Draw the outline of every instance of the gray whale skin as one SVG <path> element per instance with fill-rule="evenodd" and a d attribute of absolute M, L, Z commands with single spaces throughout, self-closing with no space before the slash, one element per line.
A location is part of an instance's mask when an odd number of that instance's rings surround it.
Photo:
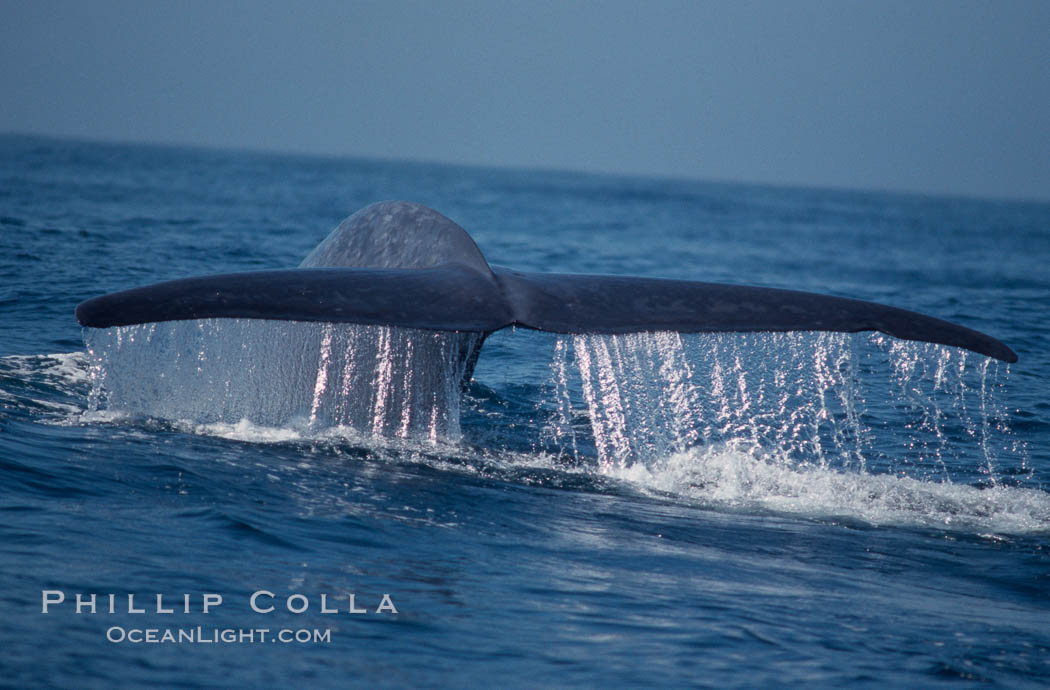
<path fill-rule="evenodd" d="M 153 322 L 215 318 L 243 318 L 384 325 L 431 330 L 487 333 L 510 326 L 560 333 L 616 334 L 645 331 L 711 332 L 878 331 L 894 337 L 959 347 L 1007 362 L 1017 362 L 1017 355 L 1005 344 L 985 334 L 944 320 L 876 303 L 781 289 L 637 277 L 532 273 L 489 265 L 468 233 L 450 219 L 423 205 L 400 201 L 374 203 L 347 218 L 307 256 L 298 268 L 229 274 L 173 280 L 93 298 L 76 306 L 76 318 L 85 327 L 105 328 Z M 466 353 L 468 380 L 483 337 L 473 352 Z"/>

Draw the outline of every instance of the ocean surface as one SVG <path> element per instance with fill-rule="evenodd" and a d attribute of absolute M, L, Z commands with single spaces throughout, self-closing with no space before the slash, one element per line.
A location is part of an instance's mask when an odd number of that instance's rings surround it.
<path fill-rule="evenodd" d="M 3 135 L 0 147 L 0 684 L 14 687 L 213 686 L 710 686 L 1047 687 L 1050 678 L 1050 204 L 1009 202 L 82 142 Z M 344 216 L 384 198 L 429 204 L 468 229 L 490 262 L 525 270 L 653 276 L 791 288 L 876 301 L 935 315 L 996 336 L 1020 355 L 1012 366 L 961 350 L 867 334 L 651 334 L 573 337 L 522 330 L 496 332 L 485 342 L 472 383 L 460 390 L 446 335 L 379 327 L 227 319 L 81 330 L 72 311 L 85 298 L 158 281 L 197 275 L 295 266 Z"/>

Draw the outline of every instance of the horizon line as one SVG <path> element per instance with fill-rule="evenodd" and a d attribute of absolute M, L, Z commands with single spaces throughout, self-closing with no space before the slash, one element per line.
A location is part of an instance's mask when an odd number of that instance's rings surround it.
<path fill-rule="evenodd" d="M 0 137 L 37 139 L 105 145 L 118 145 L 214 152 L 222 152 L 334 160 L 391 163 L 512 172 L 564 174 L 574 176 L 589 176 L 638 181 L 659 181 L 716 186 L 754 187 L 813 192 L 873 194 L 928 199 L 997 203 L 1014 203 L 1024 205 L 1050 205 L 1050 194 L 1046 197 L 981 195 L 977 193 L 922 190 L 878 186 L 862 187 L 838 186 L 831 183 L 814 183 L 692 176 L 672 173 L 617 171 L 569 166 L 547 165 L 534 166 L 509 163 L 492 163 L 434 158 L 414 158 L 391 155 L 384 156 L 370 154 L 321 152 L 311 149 L 276 148 L 248 145 L 228 145 L 180 140 L 154 140 L 10 130 L 2 130 Z"/>

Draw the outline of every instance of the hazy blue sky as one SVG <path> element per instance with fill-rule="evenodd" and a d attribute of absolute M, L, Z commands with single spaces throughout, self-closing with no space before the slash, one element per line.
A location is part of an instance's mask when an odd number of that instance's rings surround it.
<path fill-rule="evenodd" d="M 1050 1 L 668 2 L 419 1 L 333 2 L 80 0 L 73 2 L 0 0 L 0 131 L 368 156 L 844 187 L 885 188 L 999 197 L 1050 198 Z"/>

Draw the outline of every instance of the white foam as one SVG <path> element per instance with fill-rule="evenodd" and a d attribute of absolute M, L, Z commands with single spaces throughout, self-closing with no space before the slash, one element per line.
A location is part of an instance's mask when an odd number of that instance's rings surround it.
<path fill-rule="evenodd" d="M 28 392 L 39 390 L 39 386 L 31 386 L 16 394 L 0 388 L 0 399 L 19 405 L 25 405 L 48 413 L 40 420 L 44 423 L 62 425 L 68 424 L 79 418 L 84 408 L 78 404 L 81 394 L 91 383 L 90 363 L 85 353 L 81 352 L 35 355 L 13 355 L 0 357 L 0 373 L 30 383 L 41 384 L 61 395 L 76 395 L 68 401 L 44 398 Z"/>
<path fill-rule="evenodd" d="M 192 420 L 168 420 L 176 429 L 188 433 L 256 444 L 271 445 L 289 444 L 328 447 L 333 449 L 348 448 L 363 449 L 389 458 L 418 459 L 425 454 L 427 464 L 440 465 L 440 458 L 465 459 L 473 456 L 472 450 L 451 442 L 420 437 L 401 438 L 383 436 L 361 431 L 351 426 L 339 425 L 318 428 L 310 424 L 308 418 L 301 418 L 284 425 L 274 426 L 255 423 L 245 417 L 236 422 L 222 422 L 202 423 Z"/>
<path fill-rule="evenodd" d="M 1001 486 L 982 488 L 967 485 L 919 480 L 904 476 L 837 470 L 813 466 L 799 466 L 787 457 L 751 449 L 725 447 L 696 449 L 670 456 L 649 466 L 640 463 L 609 468 L 607 474 L 660 494 L 669 494 L 717 507 L 796 514 L 819 519 L 849 518 L 879 526 L 886 525 L 929 527 L 981 533 L 1016 534 L 1050 532 L 1050 493 L 1036 489 Z"/>
<path fill-rule="evenodd" d="M 288 427 L 273 427 L 255 424 L 246 418 L 234 423 L 220 422 L 201 424 L 186 420 L 175 421 L 175 426 L 181 430 L 202 435 L 214 436 L 232 440 L 264 444 L 285 443 L 303 440 L 303 431 Z"/>
<path fill-rule="evenodd" d="M 70 385 L 87 384 L 91 382 L 90 362 L 85 352 L 71 352 L 36 355 L 11 355 L 0 357 L 0 362 L 5 370 L 21 378 L 41 377 L 50 379 Z"/>

